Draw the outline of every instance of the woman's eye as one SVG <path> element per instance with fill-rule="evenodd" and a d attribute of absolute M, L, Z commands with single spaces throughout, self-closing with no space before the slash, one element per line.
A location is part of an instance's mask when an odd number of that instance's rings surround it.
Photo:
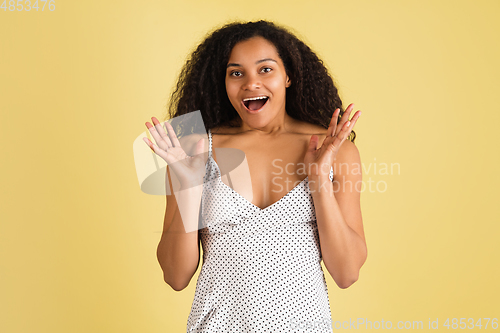
<path fill-rule="evenodd" d="M 271 71 L 272 71 L 272 69 L 267 67 L 264 68 L 263 67 L 261 71 L 267 73 Z"/>
<path fill-rule="evenodd" d="M 241 72 L 237 71 L 234 71 L 230 73 L 231 76 L 235 76 L 237 77 L 242 75 Z"/>

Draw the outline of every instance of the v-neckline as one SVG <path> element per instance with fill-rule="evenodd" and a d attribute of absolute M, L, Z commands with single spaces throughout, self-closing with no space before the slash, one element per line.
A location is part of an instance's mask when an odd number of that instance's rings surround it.
<path fill-rule="evenodd" d="M 216 167 L 218 172 L 218 179 L 222 185 L 232 191 L 235 195 L 239 197 L 249 204 L 256 208 L 259 212 L 263 212 L 278 204 L 283 201 L 302 184 L 307 181 L 308 177 L 307 175 L 302 181 L 301 181 L 282 197 L 279 200 L 264 208 L 262 208 L 256 205 L 247 199 L 222 181 L 222 176 L 220 168 L 217 163 L 213 157 L 213 153 L 208 157 L 212 160 Z"/>

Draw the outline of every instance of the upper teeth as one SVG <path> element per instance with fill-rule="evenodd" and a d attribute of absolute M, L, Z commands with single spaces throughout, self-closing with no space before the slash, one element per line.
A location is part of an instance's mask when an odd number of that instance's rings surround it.
<path fill-rule="evenodd" d="M 267 98 L 267 96 L 261 96 L 259 97 L 247 98 L 242 101 L 245 101 L 254 100 L 263 99 Z"/>

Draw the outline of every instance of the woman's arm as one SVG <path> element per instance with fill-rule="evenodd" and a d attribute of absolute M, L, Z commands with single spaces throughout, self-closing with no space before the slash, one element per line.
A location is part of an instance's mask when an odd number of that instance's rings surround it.
<path fill-rule="evenodd" d="M 163 232 L 157 250 L 157 257 L 164 274 L 164 279 L 174 290 L 179 291 L 187 287 L 191 279 L 198 267 L 200 254 L 199 249 L 198 227 L 199 210 L 202 191 L 200 186 L 188 188 L 180 191 L 175 195 L 171 185 L 170 185 L 172 194 L 167 196 L 167 203 L 165 215 Z M 172 184 L 168 169 L 167 165 L 167 175 L 169 179 L 169 185 Z"/>
<path fill-rule="evenodd" d="M 199 212 L 203 186 L 202 184 L 205 171 L 206 160 L 203 156 L 205 142 L 203 136 L 194 134 L 178 139 L 175 130 L 169 122 L 164 123 L 165 129 L 156 117 L 152 117 L 153 125 L 146 121 L 147 127 L 157 144 L 153 144 L 148 138 L 144 137 L 144 140 L 152 150 L 156 154 L 166 161 L 167 165 L 166 172 L 166 183 L 170 190 L 166 198 L 167 200 L 163 231 L 157 250 L 157 257 L 164 274 L 164 280 L 175 290 L 180 291 L 188 285 L 199 264 L 199 251 L 198 226 Z"/>
<path fill-rule="evenodd" d="M 357 147 L 351 142 L 346 140 L 339 149 L 334 166 L 334 179 L 332 183 L 326 174 L 318 175 L 310 175 L 310 186 L 315 208 L 322 255 L 325 266 L 339 287 L 346 288 L 353 284 L 358 278 L 360 269 L 367 257 L 367 250 L 363 227 L 360 204 L 360 193 L 362 177 L 360 157 Z"/>

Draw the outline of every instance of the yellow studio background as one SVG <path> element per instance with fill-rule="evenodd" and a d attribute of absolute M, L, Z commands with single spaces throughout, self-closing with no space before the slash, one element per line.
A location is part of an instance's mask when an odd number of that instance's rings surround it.
<path fill-rule="evenodd" d="M 55 1 L 55 11 L 41 10 L 10 11 L 8 0 L 0 13 L 1 200 L 0 205 L 0 332 L 75 332 L 185 332 L 198 272 L 187 289 L 177 293 L 165 284 L 155 251 L 162 231 L 165 197 L 144 194 L 139 189 L 131 146 L 152 116 L 163 117 L 173 84 L 187 56 L 210 30 L 232 20 L 269 19 L 288 27 L 313 48 L 326 63 L 338 85 L 345 107 L 352 102 L 364 112 L 355 128 L 367 187 L 362 195 L 362 208 L 369 254 L 358 281 L 346 290 L 339 289 L 326 270 L 333 321 L 357 321 L 359 317 L 374 322 L 391 321 L 394 330 L 399 322 L 421 321 L 426 332 L 430 321 L 439 320 L 439 330 L 447 330 L 443 321 L 454 318 L 499 318 L 499 189 L 500 49 L 500 1 L 485 1 L 252 1 Z M 483 325 L 466 331 L 500 331 Z"/>

